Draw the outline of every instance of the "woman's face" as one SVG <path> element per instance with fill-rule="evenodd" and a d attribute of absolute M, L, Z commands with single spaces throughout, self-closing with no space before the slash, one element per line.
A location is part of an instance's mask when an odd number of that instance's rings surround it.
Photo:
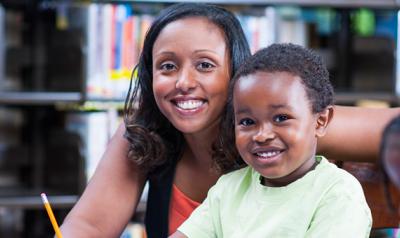
<path fill-rule="evenodd" d="M 177 129 L 186 134 L 198 132 L 216 125 L 226 103 L 229 78 L 229 52 L 227 48 L 223 31 L 217 26 L 206 19 L 202 17 L 190 17 L 169 23 L 160 33 L 153 47 L 152 55 L 153 59 L 153 90 L 156 102 L 160 110 Z"/>

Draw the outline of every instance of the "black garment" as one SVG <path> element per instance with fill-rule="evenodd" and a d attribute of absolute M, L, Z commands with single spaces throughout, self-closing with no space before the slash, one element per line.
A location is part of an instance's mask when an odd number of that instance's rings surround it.
<path fill-rule="evenodd" d="M 149 238 L 163 238 L 168 237 L 169 226 L 169 222 L 168 218 L 169 214 L 169 208 L 171 196 L 172 186 L 174 178 L 176 163 L 173 163 L 161 169 L 162 173 L 161 175 L 160 173 L 156 176 L 149 178 L 149 190 L 148 195 L 145 221 L 147 236 Z"/>

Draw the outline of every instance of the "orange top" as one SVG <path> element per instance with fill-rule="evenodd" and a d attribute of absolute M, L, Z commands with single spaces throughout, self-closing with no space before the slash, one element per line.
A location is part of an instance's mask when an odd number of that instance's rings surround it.
<path fill-rule="evenodd" d="M 172 192 L 170 205 L 169 216 L 169 235 L 173 234 L 177 229 L 190 215 L 194 209 L 198 207 L 201 204 L 195 201 L 194 201 L 189 198 L 179 190 L 175 184 L 173 184 L 172 188 Z"/>

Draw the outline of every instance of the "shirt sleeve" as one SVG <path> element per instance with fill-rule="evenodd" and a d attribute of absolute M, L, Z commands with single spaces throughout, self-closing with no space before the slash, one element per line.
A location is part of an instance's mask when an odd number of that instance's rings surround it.
<path fill-rule="evenodd" d="M 209 191 L 207 197 L 200 206 L 195 209 L 190 216 L 178 229 L 181 232 L 185 235 L 190 238 L 212 238 L 217 237 L 219 230 L 220 225 L 219 212 L 219 202 L 220 200 L 218 194 L 218 181 Z"/>
<path fill-rule="evenodd" d="M 370 210 L 366 202 L 362 188 L 358 181 L 354 178 L 349 181 L 342 181 L 331 189 L 320 203 L 309 227 L 306 233 L 306 238 L 315 238 L 320 237 L 331 238 L 335 238 L 339 237 L 344 238 L 368 238 L 369 236 L 372 224 L 372 219 Z"/>

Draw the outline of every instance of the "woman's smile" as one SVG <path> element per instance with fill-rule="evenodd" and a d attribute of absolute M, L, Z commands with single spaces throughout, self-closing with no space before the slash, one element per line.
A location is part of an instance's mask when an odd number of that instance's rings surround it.
<path fill-rule="evenodd" d="M 207 105 L 206 100 L 190 97 L 177 97 L 171 100 L 171 101 L 175 108 L 176 108 L 177 112 L 183 116 L 193 116 L 198 114 L 203 111 Z"/>

